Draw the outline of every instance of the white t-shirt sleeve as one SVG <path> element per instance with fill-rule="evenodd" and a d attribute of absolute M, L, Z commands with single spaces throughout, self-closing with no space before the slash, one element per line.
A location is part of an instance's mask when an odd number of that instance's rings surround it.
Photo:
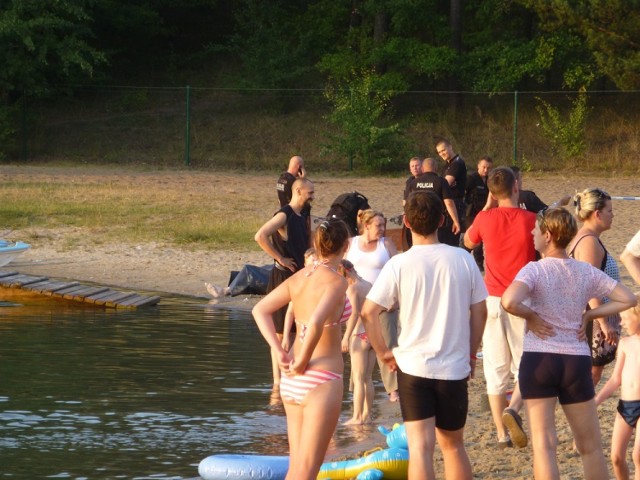
<path fill-rule="evenodd" d="M 640 229 L 629 242 L 626 246 L 626 248 L 632 255 L 636 257 L 640 257 Z"/>
<path fill-rule="evenodd" d="M 392 259 L 385 264 L 366 297 L 366 298 L 387 309 L 391 308 L 396 304 L 398 297 L 398 288 L 397 277 L 392 267 L 393 259 Z"/>
<path fill-rule="evenodd" d="M 484 280 L 480 271 L 475 264 L 475 260 L 472 260 L 473 264 L 471 268 L 474 276 L 472 280 L 472 290 L 471 303 L 472 305 L 480 302 L 484 300 L 488 297 L 488 292 Z"/>

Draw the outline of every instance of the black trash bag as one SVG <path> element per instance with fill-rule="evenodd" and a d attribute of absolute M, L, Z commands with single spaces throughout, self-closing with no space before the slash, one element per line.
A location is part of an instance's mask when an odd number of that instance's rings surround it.
<path fill-rule="evenodd" d="M 228 287 L 230 288 L 230 295 L 235 296 L 243 294 L 251 294 L 262 295 L 266 294 L 269 278 L 273 265 L 257 266 L 247 264 L 242 267 L 241 271 L 231 271 Z"/>
<path fill-rule="evenodd" d="M 326 219 L 330 218 L 334 216 L 342 220 L 346 223 L 349 230 L 349 233 L 351 237 L 358 235 L 357 224 L 357 215 L 359 210 L 365 210 L 370 208 L 367 197 L 356 191 L 352 192 L 339 195 L 332 204 L 327 214 Z"/>

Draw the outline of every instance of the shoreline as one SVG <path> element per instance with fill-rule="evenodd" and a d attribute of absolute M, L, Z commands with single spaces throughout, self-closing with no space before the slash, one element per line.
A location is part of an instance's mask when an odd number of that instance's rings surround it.
<path fill-rule="evenodd" d="M 270 258 L 256 247 L 209 249 L 178 246 L 163 242 L 129 243 L 107 242 L 93 229 L 62 225 L 52 229 L 25 227 L 3 235 L 12 240 L 21 240 L 31 244 L 32 248 L 3 268 L 27 274 L 99 284 L 113 288 L 187 297 L 197 301 L 211 301 L 203 282 L 226 286 L 231 270 L 240 270 L 244 264 L 263 265 L 270 263 Z M 531 448 L 496 450 L 494 429 L 490 414 L 482 408 L 482 395 L 486 391 L 480 365 L 476 377 L 469 385 L 469 412 L 464 440 L 474 469 L 474 478 L 524 480 L 532 477 Z M 327 211 L 332 200 L 341 193 L 356 190 L 365 194 L 374 208 L 392 216 L 399 212 L 405 178 L 341 178 L 317 177 L 314 213 L 321 215 Z M 570 194 L 588 187 L 600 186 L 613 196 L 640 195 L 640 182 L 635 178 L 585 177 L 532 174 L 525 174 L 524 187 L 535 191 L 543 201 L 550 203 L 566 193 Z M 603 243 L 621 267 L 622 281 L 634 291 L 639 290 L 619 261 L 619 256 L 626 244 L 640 227 L 637 214 L 640 203 L 633 201 L 614 201 L 614 215 L 613 228 L 602 235 Z M 331 446 L 327 459 L 333 459 L 346 454 L 355 455 L 372 448 L 385 445 L 384 439 L 374 428 L 381 424 L 389 428 L 400 419 L 399 408 L 377 394 L 373 425 L 360 429 L 365 438 L 358 438 L 357 429 L 348 445 Z M 237 187 L 237 195 L 251 195 L 256 204 L 268 206 L 255 213 L 265 222 L 275 208 L 274 175 L 255 174 L 248 183 L 247 175 L 224 173 L 224 181 Z M 559 409 L 557 415 L 560 473 L 563 478 L 582 478 L 582 466 L 579 457 L 573 453 L 571 433 L 562 413 Z M 101 181 L 101 174 L 78 168 L 15 168 L 10 169 L 33 178 L 34 182 L 55 182 L 62 176 L 77 183 Z M 211 185 L 216 173 L 162 172 L 162 188 L 181 190 Z M 618 393 L 598 408 L 605 452 L 608 457 Z M 254 295 L 220 298 L 216 304 L 221 308 L 249 310 L 261 296 Z M 158 183 L 154 174 L 141 174 L 136 184 Z M 436 457 L 437 475 L 442 476 L 442 461 L 437 450 Z M 220 188 L 210 192 L 223 198 L 231 193 Z M 610 376 L 613 364 L 605 368 L 602 383 Z M 71 244 L 67 240 L 72 235 L 80 239 Z M 138 174 L 128 172 L 123 174 L 128 178 Z M 338 425 L 339 429 L 354 428 Z"/>

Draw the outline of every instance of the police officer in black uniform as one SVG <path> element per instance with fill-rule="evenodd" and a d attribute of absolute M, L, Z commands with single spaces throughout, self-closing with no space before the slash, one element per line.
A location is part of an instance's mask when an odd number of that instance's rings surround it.
<path fill-rule="evenodd" d="M 432 191 L 443 201 L 446 213 L 444 223 L 438 230 L 438 240 L 443 243 L 453 246 L 459 246 L 460 224 L 452 192 L 446 179 L 440 176 L 436 172 L 436 161 L 432 158 L 425 158 L 422 164 L 423 174 L 414 179 L 409 186 L 409 193 L 420 190 Z"/>
<path fill-rule="evenodd" d="M 441 139 L 436 145 L 436 150 L 439 156 L 447 163 L 444 172 L 444 176 L 452 190 L 453 199 L 455 203 L 458 216 L 461 221 L 464 217 L 466 209 L 466 205 L 464 200 L 467 176 L 466 165 L 463 159 L 459 154 L 455 154 L 449 141 L 445 139 Z M 458 233 L 456 237 L 458 241 L 460 236 Z M 464 225 L 460 226 L 464 229 Z"/>

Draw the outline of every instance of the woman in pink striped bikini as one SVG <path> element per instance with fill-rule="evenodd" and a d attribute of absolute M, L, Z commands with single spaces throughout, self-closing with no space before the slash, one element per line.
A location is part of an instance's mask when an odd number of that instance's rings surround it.
<path fill-rule="evenodd" d="M 337 271 L 348 244 L 348 231 L 344 222 L 338 219 L 331 219 L 321 223 L 316 230 L 314 240 L 318 260 L 300 270 L 256 304 L 252 312 L 258 327 L 278 359 L 282 374 L 280 390 L 287 418 L 290 462 L 286 480 L 316 479 L 340 415 L 343 393 L 343 372 L 344 368 L 341 345 L 342 334 L 341 325 L 348 320 L 351 314 L 351 306 L 346 296 L 347 282 Z M 276 334 L 272 318 L 273 313 L 291 301 L 297 328 L 297 335 L 292 349 L 289 353 L 283 348 Z"/>

